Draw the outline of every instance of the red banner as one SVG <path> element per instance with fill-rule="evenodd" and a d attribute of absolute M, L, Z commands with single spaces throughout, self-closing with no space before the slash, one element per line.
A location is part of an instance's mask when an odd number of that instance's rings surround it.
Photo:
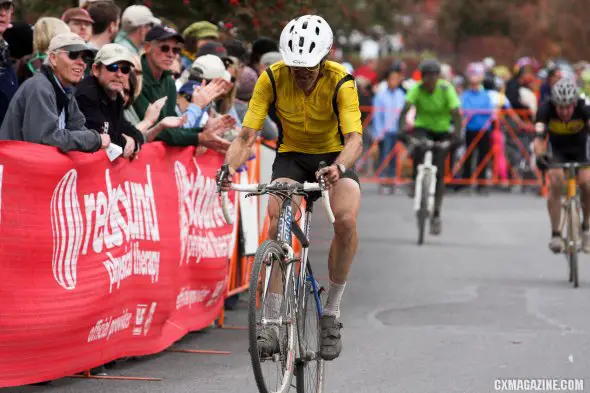
<path fill-rule="evenodd" d="M 232 227 L 225 223 L 216 190 L 215 173 L 222 163 L 222 156 L 213 152 L 194 158 L 194 148 L 170 148 L 158 143 L 146 145 L 135 162 L 119 158 L 111 164 L 104 152 L 60 154 L 55 148 L 20 142 L 0 142 L 0 387 L 20 385 L 57 378 L 97 366 L 121 357 L 145 355 L 161 351 L 190 331 L 203 328 L 214 320 L 222 308 L 227 279 L 228 254 L 232 241 Z"/>

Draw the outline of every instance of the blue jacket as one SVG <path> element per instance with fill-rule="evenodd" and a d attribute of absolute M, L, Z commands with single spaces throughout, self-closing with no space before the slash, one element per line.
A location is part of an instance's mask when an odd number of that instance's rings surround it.
<path fill-rule="evenodd" d="M 402 109 L 405 104 L 405 91 L 398 87 L 394 90 L 386 89 L 376 94 L 373 100 L 373 107 L 374 112 L 373 117 L 374 137 L 380 138 L 386 133 L 394 133 L 398 131 L 399 116 Z"/>

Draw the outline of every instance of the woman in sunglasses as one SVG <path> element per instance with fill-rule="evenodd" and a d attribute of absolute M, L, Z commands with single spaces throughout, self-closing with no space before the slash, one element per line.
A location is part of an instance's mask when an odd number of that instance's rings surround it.
<path fill-rule="evenodd" d="M 140 148 L 144 141 L 142 133 L 125 119 L 123 114 L 124 108 L 124 100 L 121 94 L 128 83 L 129 75 L 135 60 L 129 50 L 120 44 L 107 44 L 98 51 L 92 68 L 91 75 L 85 78 L 76 88 L 76 97 L 78 104 L 86 119 L 86 126 L 108 135 L 113 143 L 123 148 L 123 158 L 133 158 Z"/>

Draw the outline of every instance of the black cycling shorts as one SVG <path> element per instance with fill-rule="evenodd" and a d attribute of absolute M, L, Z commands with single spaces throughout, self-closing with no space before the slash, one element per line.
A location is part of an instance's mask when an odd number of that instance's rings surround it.
<path fill-rule="evenodd" d="M 273 181 L 279 178 L 286 178 L 291 179 L 300 183 L 309 182 L 317 182 L 316 173 L 319 167 L 320 162 L 324 161 L 328 167 L 333 163 L 340 153 L 315 154 L 311 154 L 291 152 L 277 153 L 272 168 L 272 179 Z M 354 168 L 347 169 L 342 178 L 348 178 L 352 179 L 358 183 L 360 188 L 360 182 Z"/>
<path fill-rule="evenodd" d="M 590 161 L 590 157 L 588 145 L 588 141 L 582 144 L 564 147 L 550 145 L 550 150 L 552 154 L 553 159 L 552 159 L 554 163 L 579 162 L 585 162 Z"/>

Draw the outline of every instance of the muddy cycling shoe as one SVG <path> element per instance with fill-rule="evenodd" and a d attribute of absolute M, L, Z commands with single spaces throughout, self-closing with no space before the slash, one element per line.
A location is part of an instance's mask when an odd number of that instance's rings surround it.
<path fill-rule="evenodd" d="M 430 234 L 433 235 L 440 235 L 440 234 L 442 230 L 442 222 L 440 218 L 441 217 L 433 217 L 430 222 Z"/>
<path fill-rule="evenodd" d="M 552 237 L 549 243 L 549 248 L 553 253 L 557 254 L 562 252 L 565 248 L 565 244 L 561 236 L 556 236 Z"/>
<path fill-rule="evenodd" d="M 330 361 L 338 357 L 342 349 L 340 330 L 343 326 L 341 322 L 334 316 L 330 315 L 323 315 L 320 320 L 321 333 L 320 334 L 320 357 L 325 360 Z"/>
<path fill-rule="evenodd" d="M 267 328 L 261 331 L 258 336 L 257 339 L 258 352 L 260 357 L 271 357 L 272 355 L 280 353 L 280 347 L 279 340 L 277 334 L 274 329 Z"/>
<path fill-rule="evenodd" d="M 585 253 L 590 253 L 590 230 L 588 231 L 583 231 L 582 234 L 582 251 Z"/>

